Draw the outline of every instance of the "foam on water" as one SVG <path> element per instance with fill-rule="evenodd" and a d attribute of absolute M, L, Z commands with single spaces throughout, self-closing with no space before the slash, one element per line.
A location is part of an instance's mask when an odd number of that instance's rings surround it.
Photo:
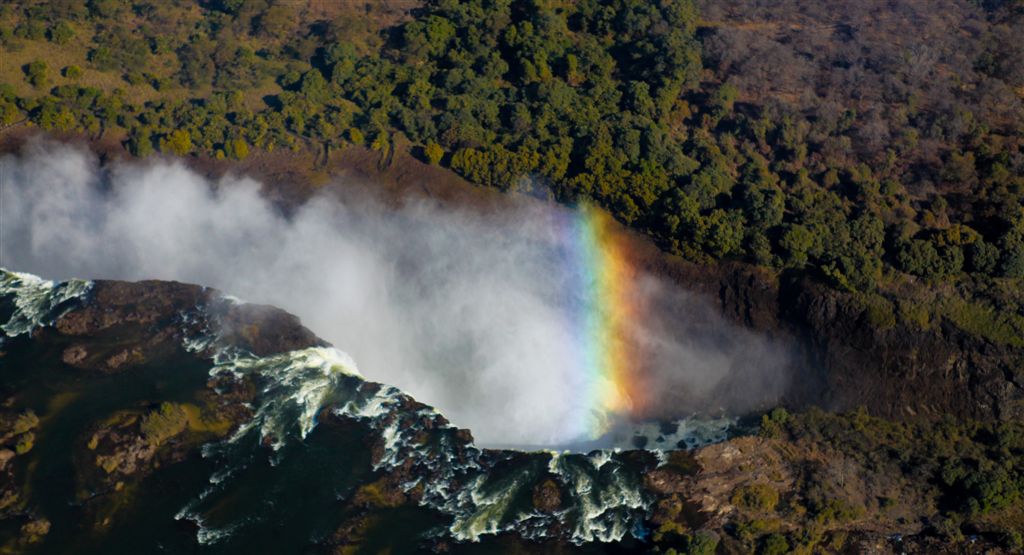
<path fill-rule="evenodd" d="M 599 451 L 589 454 L 531 454 L 550 457 L 550 461 L 540 466 L 516 468 L 498 477 L 491 471 L 494 461 L 486 461 L 482 451 L 455 438 L 460 432 L 431 407 L 420 405 L 396 388 L 364 381 L 347 355 L 333 348 L 310 348 L 262 358 L 234 353 L 212 369 L 211 374 L 255 378 L 263 385 L 253 418 L 220 447 L 253 443 L 245 439 L 256 434 L 261 442 L 279 450 L 288 441 L 304 439 L 316 424 L 315 415 L 328 406 L 336 416 L 360 421 L 373 430 L 380 443 L 373 464 L 377 471 L 407 470 L 417 477 L 402 485 L 406 491 L 420 490 L 421 504 L 453 517 L 447 534 L 459 541 L 478 541 L 483 535 L 513 532 L 529 537 L 543 538 L 556 519 L 571 523 L 568 539 L 576 543 L 620 540 L 641 522 L 649 506 L 635 472 L 627 471 L 615 451 Z M 540 471 L 545 470 L 564 481 L 569 494 L 565 509 L 555 514 L 543 514 L 531 508 L 516 510 L 513 502 L 542 477 Z M 222 487 L 231 471 L 224 469 L 211 478 L 211 483 Z M 207 532 L 202 539 L 209 541 L 222 536 Z"/>
<path fill-rule="evenodd" d="M 8 271 L 0 268 L 0 297 L 12 296 L 15 310 L 8 320 L 0 328 L 6 336 L 11 337 L 33 332 L 36 328 L 51 324 L 75 305 L 72 301 L 84 299 L 92 288 L 92 282 L 81 280 L 71 280 L 59 283 L 42 279 L 34 275 Z"/>
<path fill-rule="evenodd" d="M 670 422 L 643 422 L 635 425 L 625 433 L 620 434 L 615 441 L 618 446 L 625 448 L 639 448 L 656 451 L 683 449 L 693 449 L 727 440 L 738 424 L 738 418 L 729 416 L 713 417 L 693 416 Z"/>
<path fill-rule="evenodd" d="M 215 365 L 210 376 L 229 374 L 237 378 L 253 375 L 263 378 L 260 396 L 263 400 L 250 421 L 236 432 L 235 437 L 242 437 L 255 428 L 259 429 L 261 439 L 270 439 L 275 450 L 283 444 L 291 426 L 296 426 L 298 439 L 304 439 L 315 426 L 315 418 L 320 409 L 332 401 L 338 389 L 338 379 L 343 376 L 360 376 L 355 364 L 347 354 L 337 349 L 324 347 L 313 347 L 263 358 L 235 354 L 228 361 Z"/>
<path fill-rule="evenodd" d="M 221 542 L 239 530 L 249 517 L 213 526 L 204 520 L 203 501 L 216 492 L 230 491 L 235 472 L 252 460 L 257 445 L 271 447 L 271 465 L 280 464 L 287 455 L 284 446 L 305 440 L 316 427 L 318 415 L 328 408 L 335 417 L 357 421 L 371 429 L 378 444 L 371 462 L 375 472 L 401 471 L 411 476 L 401 487 L 417 496 L 421 504 L 453 518 L 445 534 L 458 541 L 478 541 L 483 535 L 511 532 L 533 539 L 548 538 L 554 529 L 572 543 L 617 542 L 629 534 L 643 536 L 642 525 L 653 501 L 642 486 L 643 466 L 616 449 L 598 449 L 588 453 L 552 452 L 481 451 L 433 408 L 419 403 L 395 387 L 366 381 L 349 355 L 333 347 L 310 347 L 264 357 L 257 356 L 228 343 L 217 334 L 217 319 L 210 309 L 218 303 L 239 303 L 229 297 L 180 313 L 182 347 L 212 360 L 211 377 L 250 381 L 260 388 L 249 419 L 226 440 L 204 445 L 203 454 L 226 462 L 209 477 L 209 487 L 178 513 L 176 518 L 191 520 L 198 526 L 197 540 L 204 545 Z M 74 281 L 56 284 L 26 274 L 0 273 L 0 296 L 13 296 L 14 313 L 0 329 L 10 337 L 50 324 L 88 294 L 92 282 Z M 690 419 L 669 426 L 643 423 L 633 427 L 623 437 L 635 443 L 638 437 L 648 438 L 646 448 L 657 452 L 724 439 L 736 421 L 730 419 L 708 420 Z M 557 511 L 545 513 L 518 500 L 530 498 L 533 486 L 548 478 L 556 481 L 565 494 Z M 665 458 L 651 455 L 651 466 Z"/>

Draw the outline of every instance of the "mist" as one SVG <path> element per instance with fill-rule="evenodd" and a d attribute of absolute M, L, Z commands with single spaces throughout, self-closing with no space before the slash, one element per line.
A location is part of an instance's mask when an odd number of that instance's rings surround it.
<path fill-rule="evenodd" d="M 578 367 L 577 334 L 570 309 L 580 293 L 574 290 L 565 227 L 578 215 L 568 208 L 538 205 L 483 215 L 417 199 L 392 207 L 371 199 L 341 201 L 323 194 L 286 215 L 259 195 L 260 184 L 246 177 L 227 177 L 213 183 L 177 162 L 153 161 L 100 165 L 92 152 L 61 144 L 38 142 L 0 160 L 0 266 L 49 278 L 166 279 L 212 286 L 246 301 L 275 305 L 299 316 L 308 328 L 352 356 L 367 379 L 392 384 L 440 410 L 456 425 L 469 428 L 483 445 L 565 445 L 586 438 L 577 415 L 593 410 L 582 393 L 587 377 Z M 790 361 L 786 347 L 725 321 L 709 303 L 651 275 L 638 275 L 634 289 L 648 309 L 629 333 L 644 354 L 638 379 L 653 394 L 652 415 L 673 416 L 743 412 L 768 406 L 785 392 Z"/>

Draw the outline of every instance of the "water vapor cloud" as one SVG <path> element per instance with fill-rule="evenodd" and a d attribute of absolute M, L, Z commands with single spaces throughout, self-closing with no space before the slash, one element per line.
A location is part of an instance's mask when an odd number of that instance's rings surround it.
<path fill-rule="evenodd" d="M 245 300 L 275 305 L 298 315 L 306 326 L 352 356 L 367 379 L 393 384 L 441 410 L 457 425 L 470 428 L 481 444 L 563 445 L 581 439 L 574 415 L 592 409 L 582 392 L 588 378 L 577 365 L 577 331 L 568 308 L 578 293 L 571 290 L 574 269 L 566 260 L 565 221 L 578 215 L 561 207 L 517 208 L 487 216 L 423 201 L 409 201 L 396 208 L 371 200 L 341 202 L 326 196 L 316 197 L 286 216 L 259 194 L 259 182 L 230 176 L 214 184 L 179 163 L 152 160 L 101 167 L 91 152 L 65 145 L 41 142 L 0 160 L 0 266 L 49 278 L 170 279 L 215 287 Z M 745 411 L 773 402 L 784 392 L 789 361 L 784 347 L 724 321 L 708 303 L 653 276 L 639 275 L 634 286 L 648 310 L 629 331 L 647 354 L 642 362 L 644 386 L 655 393 L 657 411 L 681 416 L 698 411 Z"/>

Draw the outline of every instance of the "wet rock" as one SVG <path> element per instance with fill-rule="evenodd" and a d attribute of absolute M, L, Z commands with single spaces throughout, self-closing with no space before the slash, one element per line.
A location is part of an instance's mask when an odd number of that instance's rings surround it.
<path fill-rule="evenodd" d="M 38 426 L 39 420 L 33 411 L 16 412 L 8 411 L 0 412 L 0 443 L 9 443 L 18 436 L 26 433 L 32 430 Z"/>
<path fill-rule="evenodd" d="M 859 506 L 901 486 L 900 497 L 908 498 L 906 485 L 864 480 L 864 469 L 835 453 L 808 448 L 793 442 L 746 437 L 689 453 L 654 454 L 644 451 L 576 456 L 557 477 L 545 470 L 551 461 L 550 455 L 474 449 L 470 431 L 456 429 L 429 407 L 382 385 L 362 382 L 359 396 L 382 394 L 388 404 L 344 417 L 337 406 L 321 406 L 317 426 L 358 426 L 375 463 L 387 462 L 374 470 L 370 480 L 342 493 L 337 539 L 342 550 L 357 548 L 380 514 L 423 504 L 445 515 L 504 514 L 508 498 L 517 512 L 526 501 L 529 518 L 499 529 L 498 536 L 524 542 L 536 537 L 565 547 L 576 532 L 571 510 L 582 498 L 567 477 L 584 469 L 594 480 L 581 482 L 587 495 L 616 478 L 621 487 L 611 497 L 637 499 L 604 515 L 629 536 L 632 518 L 645 518 L 657 549 L 705 530 L 730 530 L 755 521 L 777 527 L 785 535 L 808 526 L 808 484 L 827 484 L 815 495 Z M 322 344 L 292 316 L 268 307 L 254 307 L 216 300 L 210 290 L 179 284 L 130 285 L 102 281 L 85 305 L 67 314 L 36 341 L 53 341 L 65 364 L 108 372 L 129 372 L 141 363 L 181 351 L 181 335 L 218 329 L 222 340 L 261 355 Z M 75 443 L 76 493 L 84 505 L 128 506 L 124 497 L 139 492 L 145 476 L 197 452 L 200 445 L 227 435 L 261 406 L 265 379 L 218 375 L 207 379 L 200 375 L 188 402 L 159 403 L 159 398 L 138 400 L 103 413 Z M 38 418 L 12 410 L 0 413 L 0 515 L 23 518 L 37 507 L 12 485 L 17 453 L 30 450 Z M 780 294 L 750 275 L 731 280 L 720 296 L 736 318 L 754 325 L 778 325 L 762 302 Z M 945 352 L 939 359 L 925 352 L 910 366 L 892 366 L 889 370 L 912 369 L 908 376 L 937 376 L 949 383 L 961 383 L 971 372 L 964 358 Z M 891 507 L 875 521 L 853 520 L 819 525 L 826 534 L 840 535 L 858 527 L 882 534 L 896 530 L 915 532 L 923 525 L 903 523 L 922 511 L 894 514 Z M 857 320 L 857 313 L 838 298 L 819 298 L 798 309 L 827 327 L 834 320 Z M 831 366 L 844 371 L 825 376 L 828 387 L 850 386 L 850 397 L 834 397 L 844 403 L 873 394 L 884 380 L 843 377 L 850 368 Z M 899 402 L 899 412 L 928 414 L 961 401 L 932 396 L 926 403 L 913 402 L 906 391 L 877 397 Z M 865 363 L 867 355 L 848 352 L 852 340 L 828 337 L 822 347 L 830 357 L 848 356 Z M 731 532 L 721 540 L 739 545 L 733 552 L 755 552 L 756 541 L 739 540 Z M 884 346 L 914 341 L 913 337 L 876 331 Z M 507 486 L 506 477 L 516 477 L 514 496 L 502 499 L 491 491 Z M 113 508 L 96 521 L 115 527 L 118 518 Z M 865 536 L 863 546 L 881 545 L 878 534 Z M 290 437 L 265 436 L 267 448 Z M 936 370 L 917 365 L 920 360 L 939 363 Z M 456 513 L 438 503 L 462 503 Z M 473 505 L 488 496 L 497 500 Z"/>
<path fill-rule="evenodd" d="M 0 470 L 5 469 L 8 462 L 15 457 L 15 452 L 10 449 L 0 449 Z"/>
<path fill-rule="evenodd" d="M 373 524 L 373 520 L 368 514 L 360 513 L 349 518 L 342 522 L 326 542 L 333 548 L 331 552 L 336 555 L 353 555 L 359 552 L 359 548 L 368 530 Z"/>
<path fill-rule="evenodd" d="M 537 484 L 533 489 L 532 496 L 533 506 L 538 510 L 545 513 L 552 513 L 558 510 L 562 505 L 561 487 L 552 479 L 548 478 Z"/>
<path fill-rule="evenodd" d="M 169 323 L 180 311 L 196 307 L 204 302 L 210 293 L 205 288 L 173 282 L 145 281 L 139 282 L 99 281 L 94 282 L 92 294 L 85 306 L 69 312 L 57 320 L 55 327 L 61 334 L 73 336 L 92 336 L 116 327 L 147 327 Z"/>
<path fill-rule="evenodd" d="M 19 412 L 10 410 L 2 410 L 0 414 L 0 519 L 15 515 L 25 509 L 24 490 L 25 484 L 18 481 L 24 475 L 16 475 L 14 462 L 17 457 L 31 451 L 35 438 L 34 430 L 39 426 L 39 420 L 32 411 Z"/>
<path fill-rule="evenodd" d="M 87 338 L 66 348 L 62 356 L 64 363 L 78 368 L 108 373 L 124 371 L 180 350 L 182 335 L 201 335 L 215 330 L 225 342 L 262 356 L 326 344 L 301 324 L 296 316 L 269 306 L 240 304 L 221 298 L 216 291 L 198 286 L 171 282 L 146 281 L 133 283 L 101 280 L 95 282 L 91 294 L 84 304 L 66 313 L 56 321 L 53 328 L 58 334 L 68 337 Z"/>
<path fill-rule="evenodd" d="M 229 303 L 212 312 L 218 321 L 219 328 L 218 332 L 225 341 L 243 348 L 261 357 L 316 346 L 327 346 L 326 342 L 320 339 L 311 331 L 302 325 L 297 317 L 277 308 L 263 305 Z"/>
<path fill-rule="evenodd" d="M 143 362 L 145 359 L 140 348 L 135 347 L 130 349 L 124 349 L 106 359 L 105 366 L 112 370 L 116 370 L 127 364 L 137 364 Z"/>
<path fill-rule="evenodd" d="M 12 451 L 17 455 L 22 455 L 31 450 L 34 444 L 35 436 L 32 430 L 38 426 L 39 420 L 33 411 L 17 412 L 5 411 L 0 413 L 0 446 Z"/>
<path fill-rule="evenodd" d="M 769 484 L 778 492 L 785 493 L 792 490 L 796 478 L 801 472 L 800 466 L 802 462 L 784 442 L 752 437 L 736 438 L 726 443 L 706 447 L 696 452 L 696 458 L 701 467 L 688 496 L 699 505 L 700 511 L 714 518 L 715 525 L 723 526 L 728 516 L 738 510 L 732 502 L 735 491 L 748 484 L 757 483 Z"/>
<path fill-rule="evenodd" d="M 123 411 L 116 414 L 98 427 L 85 444 L 91 452 L 95 466 L 104 471 L 99 480 L 109 486 L 126 477 L 137 478 L 147 475 L 159 466 L 161 460 L 171 462 L 183 459 L 189 450 L 198 446 L 202 440 L 225 436 L 233 427 L 231 422 L 202 418 L 200 407 L 164 402 L 159 407 L 141 414 L 135 411 Z"/>
<path fill-rule="evenodd" d="M 687 489 L 687 478 L 674 469 L 662 468 L 647 472 L 644 477 L 644 486 L 649 490 L 655 493 L 664 495 L 685 492 Z"/>
<path fill-rule="evenodd" d="M 472 444 L 474 441 L 471 431 L 472 430 L 459 428 L 455 434 L 455 438 L 460 442 L 464 444 Z"/>
<path fill-rule="evenodd" d="M 1024 348 L 997 344 L 945 321 L 925 329 L 898 320 L 892 327 L 883 328 L 872 324 L 856 294 L 842 292 L 800 274 L 776 274 L 745 264 L 728 262 L 708 267 L 670 259 L 652 253 L 643 257 L 648 270 L 715 301 L 724 316 L 763 335 L 774 337 L 793 348 L 790 385 L 784 399 L 792 407 L 801 409 L 816 406 L 835 411 L 848 411 L 863 405 L 872 415 L 901 420 L 936 420 L 948 415 L 957 418 L 1015 420 L 1024 419 Z"/>
<path fill-rule="evenodd" d="M 48 519 L 40 518 L 31 521 L 22 526 L 21 530 L 24 541 L 28 543 L 35 543 L 42 540 L 49 532 L 52 525 Z"/>
<path fill-rule="evenodd" d="M 65 349 L 62 354 L 61 360 L 66 364 L 73 366 L 78 366 L 85 360 L 89 353 L 86 347 L 80 344 L 75 344 Z"/>
<path fill-rule="evenodd" d="M 10 510 L 16 506 L 20 498 L 16 489 L 15 489 L 13 473 L 8 473 L 2 476 L 4 485 L 0 487 L 0 517 L 5 517 L 9 516 Z"/>
<path fill-rule="evenodd" d="M 357 506 L 377 508 L 393 508 L 402 506 L 410 500 L 401 487 L 401 479 L 396 475 L 392 474 L 359 488 L 352 501 Z"/>

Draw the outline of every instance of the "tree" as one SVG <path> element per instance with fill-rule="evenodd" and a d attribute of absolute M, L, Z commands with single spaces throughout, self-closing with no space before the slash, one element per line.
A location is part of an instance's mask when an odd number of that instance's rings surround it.
<path fill-rule="evenodd" d="M 346 136 L 350 142 L 357 145 L 361 145 L 365 143 L 365 136 L 358 128 L 350 127 L 346 132 Z"/>
<path fill-rule="evenodd" d="M 316 103 L 321 103 L 326 100 L 328 95 L 327 82 L 318 70 L 312 69 L 303 74 L 300 83 L 300 92 L 310 101 Z"/>
<path fill-rule="evenodd" d="M 74 29 L 65 21 L 61 21 L 49 29 L 48 38 L 53 42 L 63 46 L 65 44 L 72 39 L 75 35 Z"/>
<path fill-rule="evenodd" d="M 7 100 L 0 98 L 0 126 L 4 126 L 9 125 L 20 119 L 21 115 L 16 104 Z"/>
<path fill-rule="evenodd" d="M 79 66 L 75 65 L 70 65 L 65 67 L 63 73 L 66 78 L 74 80 L 80 78 L 82 75 L 82 70 Z"/>
<path fill-rule="evenodd" d="M 764 538 L 761 551 L 762 555 L 783 555 L 787 553 L 790 553 L 791 547 L 785 536 L 777 533 L 773 533 Z"/>
<path fill-rule="evenodd" d="M 37 89 L 42 89 L 48 84 L 49 80 L 47 74 L 48 67 L 46 63 L 40 60 L 36 60 L 28 64 L 23 68 L 26 75 L 26 79 L 31 85 Z"/>
<path fill-rule="evenodd" d="M 129 137 L 127 146 L 129 153 L 136 157 L 143 158 L 148 156 L 153 153 L 152 139 L 149 131 L 145 129 L 137 129 L 132 132 Z"/>
<path fill-rule="evenodd" d="M 999 263 L 1000 255 L 999 250 L 996 246 L 981 240 L 980 240 L 969 245 L 965 248 L 965 252 L 968 269 L 975 272 L 987 274 L 992 274 L 996 269 Z"/>
<path fill-rule="evenodd" d="M 186 43 L 178 50 L 177 54 L 181 64 L 180 79 L 184 85 L 195 88 L 209 84 L 215 76 L 216 68 L 212 56 L 216 47 L 212 42 L 204 39 L 198 39 Z"/>
<path fill-rule="evenodd" d="M 176 129 L 160 140 L 160 148 L 162 152 L 167 152 L 172 153 L 178 156 L 183 156 L 189 153 L 192 149 L 192 142 L 190 134 L 186 130 Z"/>
<path fill-rule="evenodd" d="M 434 141 L 431 140 L 425 145 L 424 152 L 430 164 L 436 165 L 440 162 L 444 155 L 444 151 L 442 147 Z"/>
<path fill-rule="evenodd" d="M 710 255 L 717 257 L 721 257 L 738 251 L 742 243 L 744 232 L 744 221 L 740 212 L 717 209 L 712 211 L 710 215 L 699 222 L 697 232 L 697 240 Z"/>
<path fill-rule="evenodd" d="M 1024 277 L 1024 232 L 1015 229 L 1003 237 L 1000 243 L 1002 254 L 999 270 L 1002 276 L 1019 278 Z"/>
<path fill-rule="evenodd" d="M 790 225 L 783 234 L 780 240 L 780 247 L 785 251 L 787 264 L 798 267 L 806 264 L 808 257 L 808 252 L 814 244 L 814 239 L 813 235 L 809 229 L 802 225 Z"/>
<path fill-rule="evenodd" d="M 240 138 L 236 138 L 226 142 L 224 148 L 226 155 L 236 160 L 243 160 L 249 156 L 249 147 L 245 140 Z"/>
<path fill-rule="evenodd" d="M 924 277 L 940 276 L 943 272 L 943 261 L 937 249 L 931 241 L 919 239 L 912 239 L 901 247 L 897 255 L 897 259 L 900 269 L 906 272 Z"/>
<path fill-rule="evenodd" d="M 732 111 L 739 92 L 737 88 L 732 83 L 725 83 L 718 88 L 712 96 L 711 101 L 717 117 L 722 117 Z"/>
<path fill-rule="evenodd" d="M 690 555 L 712 555 L 715 553 L 719 543 L 719 537 L 714 532 L 698 531 L 691 536 L 687 536 L 687 553 Z"/>
<path fill-rule="evenodd" d="M 743 207 L 747 217 L 752 226 L 766 229 L 782 223 L 784 211 L 784 193 L 776 186 L 764 186 L 762 187 L 745 187 L 742 196 Z"/>
<path fill-rule="evenodd" d="M 298 23 L 298 12 L 291 4 L 284 2 L 277 2 L 261 14 L 257 20 L 256 27 L 260 33 L 269 38 L 275 40 L 282 40 L 286 38 L 290 32 L 294 31 Z"/>
<path fill-rule="evenodd" d="M 456 29 L 448 19 L 435 15 L 431 15 L 423 20 L 413 21 L 405 25 L 402 34 L 408 53 L 417 57 L 435 55 L 443 53 L 448 43 L 455 35 Z"/>

